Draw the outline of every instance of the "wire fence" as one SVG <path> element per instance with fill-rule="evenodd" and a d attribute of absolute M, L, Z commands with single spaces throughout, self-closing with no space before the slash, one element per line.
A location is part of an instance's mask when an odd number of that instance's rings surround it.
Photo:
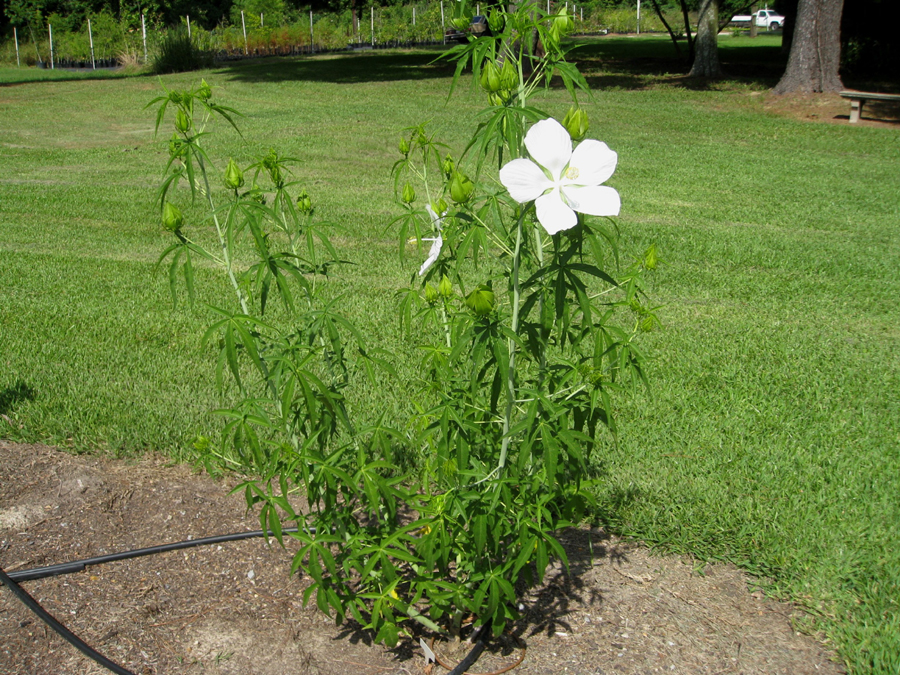
<path fill-rule="evenodd" d="M 288 17 L 269 17 L 235 12 L 230 22 L 207 31 L 187 14 L 178 26 L 163 26 L 141 14 L 119 19 L 106 12 L 89 17 L 81 26 L 72 26 L 72 20 L 52 15 L 45 26 L 13 27 L 13 34 L 0 43 L 0 64 L 22 66 L 96 68 L 144 64 L 151 59 L 170 31 L 186 29 L 191 41 L 197 48 L 224 60 L 253 56 L 288 55 L 359 48 L 399 47 L 443 43 L 455 27 L 450 14 L 454 0 L 432 1 L 416 4 L 362 8 L 354 18 L 350 11 L 298 14 Z M 547 11 L 557 11 L 564 6 L 575 18 L 576 32 L 584 34 L 603 33 L 661 32 L 665 29 L 655 14 L 636 15 L 634 11 L 618 9 L 598 10 L 572 3 L 547 1 Z M 672 16 L 669 24 L 678 25 L 678 17 Z"/>

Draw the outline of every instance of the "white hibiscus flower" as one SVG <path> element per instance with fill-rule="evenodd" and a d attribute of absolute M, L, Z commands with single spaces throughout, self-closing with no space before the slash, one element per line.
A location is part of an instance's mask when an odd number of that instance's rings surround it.
<path fill-rule="evenodd" d="M 535 123 L 525 136 L 525 146 L 533 159 L 515 159 L 506 164 L 500 171 L 500 179 L 514 200 L 520 203 L 534 201 L 538 220 L 550 235 L 574 227 L 577 223 L 576 212 L 599 216 L 614 216 L 619 214 L 621 202 L 618 192 L 613 188 L 600 185 L 614 173 L 618 155 L 604 143 L 596 140 L 584 140 L 573 150 L 570 135 L 559 122 L 551 118 Z"/>
<path fill-rule="evenodd" d="M 438 233 L 437 237 L 433 238 L 423 238 L 422 241 L 431 241 L 432 245 L 427 258 L 420 268 L 418 276 L 423 276 L 427 271 L 437 260 L 440 254 L 443 243 L 441 233 L 442 222 L 443 218 L 436 213 L 429 203 L 426 208 Z"/>

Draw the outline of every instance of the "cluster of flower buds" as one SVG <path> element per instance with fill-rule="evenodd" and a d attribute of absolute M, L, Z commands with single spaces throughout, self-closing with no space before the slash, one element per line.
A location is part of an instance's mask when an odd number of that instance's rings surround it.
<path fill-rule="evenodd" d="M 519 77 L 516 68 L 511 59 L 507 58 L 499 68 L 492 59 L 487 59 L 482 65 L 480 81 L 481 86 L 488 94 L 490 102 L 494 105 L 504 105 L 516 92 L 519 85 Z"/>
<path fill-rule="evenodd" d="M 436 290 L 430 283 L 426 283 L 424 291 L 426 300 L 429 304 L 436 304 L 440 298 L 449 299 L 453 294 L 452 283 L 447 275 L 443 274 Z"/>
<path fill-rule="evenodd" d="M 297 204 L 298 210 L 302 213 L 306 215 L 310 214 L 312 211 L 312 206 L 311 199 L 307 191 L 304 189 L 299 193 L 297 200 Z"/>
<path fill-rule="evenodd" d="M 262 165 L 268 173 L 274 185 L 279 189 L 284 188 L 284 177 L 282 171 L 280 158 L 275 150 L 270 150 L 268 154 L 262 159 Z"/>
<path fill-rule="evenodd" d="M 196 92 L 196 97 L 203 101 L 207 101 L 211 98 L 212 94 L 211 87 L 206 83 L 205 79 L 201 79 L 201 83 Z"/>

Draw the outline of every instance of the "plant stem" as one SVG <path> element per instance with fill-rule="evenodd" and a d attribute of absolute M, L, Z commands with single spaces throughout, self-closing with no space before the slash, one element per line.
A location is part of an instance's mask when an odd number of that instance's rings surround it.
<path fill-rule="evenodd" d="M 509 355 L 507 378 L 507 403 L 503 421 L 503 436 L 498 466 L 501 470 L 505 467 L 510 441 L 509 432 L 511 425 L 511 420 L 516 397 L 515 358 L 516 343 L 509 337 L 507 340 Z M 517 222 L 516 243 L 513 259 L 512 288 L 513 294 L 511 328 L 512 333 L 517 334 L 519 321 L 520 289 L 519 284 L 519 270 L 521 259 L 521 252 L 523 236 L 523 221 L 528 210 L 524 208 Z"/>

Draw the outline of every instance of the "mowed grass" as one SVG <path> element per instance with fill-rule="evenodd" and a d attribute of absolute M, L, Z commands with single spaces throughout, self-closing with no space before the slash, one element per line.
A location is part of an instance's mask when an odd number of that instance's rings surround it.
<path fill-rule="evenodd" d="M 900 333 L 900 136 L 897 129 L 809 123 L 769 115 L 763 107 L 767 74 L 690 90 L 671 68 L 622 65 L 630 50 L 665 53 L 665 41 L 605 38 L 580 50 L 596 93 L 588 105 L 592 134 L 619 152 L 619 168 L 610 183 L 622 193 L 621 248 L 626 259 L 656 242 L 663 261 L 650 289 L 665 327 L 642 338 L 653 390 L 621 399 L 619 442 L 598 438 L 597 457 L 604 467 L 599 517 L 618 530 L 669 550 L 737 563 L 755 573 L 771 592 L 795 598 L 812 612 L 807 630 L 822 632 L 855 672 L 897 673 L 900 668 Z M 201 347 L 200 337 L 210 314 L 203 306 L 172 308 L 166 276 L 151 271 L 167 241 L 152 203 L 166 157 L 165 137 L 153 140 L 153 116 L 142 108 L 160 88 L 155 78 L 41 82 L 0 87 L 0 409 L 0 437 L 124 454 L 153 450 L 186 460 L 195 434 L 215 435 L 218 422 L 209 412 L 228 398 L 214 387 L 214 347 Z M 402 372 L 415 373 L 415 338 L 399 336 L 394 292 L 408 284 L 420 261 L 398 257 L 389 173 L 401 128 L 428 120 L 458 155 L 476 122 L 482 99 L 466 79 L 448 101 L 449 70 L 428 64 L 434 54 L 397 52 L 263 61 L 161 80 L 167 87 L 187 87 L 206 77 L 221 103 L 242 110 L 245 141 L 222 125 L 212 142 L 214 156 L 245 162 L 272 147 L 302 160 L 294 174 L 308 186 L 321 215 L 341 226 L 334 238 L 352 264 L 339 269 L 329 289 L 374 343 L 395 351 Z M 352 391 L 351 405 L 363 416 L 386 412 L 401 426 L 410 409 L 407 390 Z M 199 275 L 200 295 L 211 304 L 229 303 L 226 285 L 209 269 Z M 535 103 L 559 117 L 569 107 L 564 93 L 555 91 Z M 735 63 L 772 62 L 771 46 L 761 39 L 760 54 L 735 55 Z M 739 38 L 731 47 L 752 48 Z"/>

